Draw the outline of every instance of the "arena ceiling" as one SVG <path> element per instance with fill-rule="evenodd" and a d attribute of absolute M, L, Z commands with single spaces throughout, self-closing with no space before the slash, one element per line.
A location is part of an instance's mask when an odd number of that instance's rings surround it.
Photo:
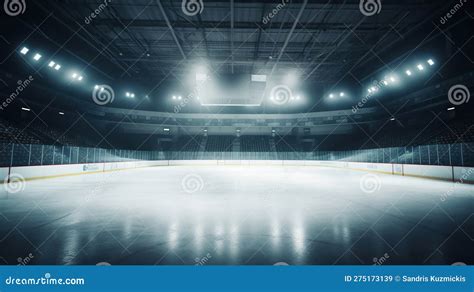
<path fill-rule="evenodd" d="M 352 88 L 360 92 L 363 84 L 376 72 L 396 66 L 400 62 L 421 56 L 432 55 L 439 57 L 441 63 L 445 63 L 452 52 L 459 48 L 463 43 L 456 40 L 465 36 L 453 30 L 473 22 L 468 13 L 462 13 L 445 25 L 440 25 L 439 20 L 458 1 L 371 1 L 381 4 L 380 11 L 369 17 L 362 11 L 359 0 L 284 1 L 240 1 L 236 0 L 208 1 L 183 1 L 198 3 L 197 14 L 181 1 L 159 0 L 69 0 L 64 1 L 28 1 L 28 9 L 24 15 L 6 20 L 16 29 L 2 32 L 9 44 L 7 48 L 15 50 L 25 44 L 41 48 L 52 55 L 77 64 L 88 72 L 88 78 L 106 83 L 137 84 L 145 92 L 151 92 L 171 82 L 180 82 L 194 64 L 205 62 L 214 72 L 241 74 L 263 74 L 277 78 L 283 77 L 292 71 L 309 86 L 319 86 L 324 90 L 341 86 Z M 445 67 L 444 77 L 455 68 L 459 74 L 458 64 L 466 61 L 461 55 L 458 62 Z M 6 71 L 18 72 L 17 63 Z"/>

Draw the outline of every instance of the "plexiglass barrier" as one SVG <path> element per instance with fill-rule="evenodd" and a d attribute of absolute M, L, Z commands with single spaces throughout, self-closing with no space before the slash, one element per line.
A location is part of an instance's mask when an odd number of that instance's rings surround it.
<path fill-rule="evenodd" d="M 345 151 L 283 152 L 189 152 L 177 151 L 173 152 L 153 151 L 142 151 L 62 146 L 18 144 L 0 144 L 0 167 L 77 164 L 132 161 L 141 160 L 262 160 L 307 160 L 385 163 L 429 165 L 460 166 L 474 166 L 474 143 L 466 143 L 462 144 L 446 144 L 388 148 Z"/>

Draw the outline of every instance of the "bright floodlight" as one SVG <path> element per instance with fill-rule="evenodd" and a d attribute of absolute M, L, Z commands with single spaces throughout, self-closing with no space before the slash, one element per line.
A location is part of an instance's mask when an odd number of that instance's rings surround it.
<path fill-rule="evenodd" d="M 134 98 L 135 96 L 134 92 L 133 94 L 132 92 L 131 97 Z"/>
<path fill-rule="evenodd" d="M 80 81 L 82 81 L 83 80 L 83 76 L 79 76 L 78 79 Z"/>
<path fill-rule="evenodd" d="M 178 96 L 178 100 L 181 100 L 182 98 L 182 96 Z"/>
<path fill-rule="evenodd" d="M 57 64 L 54 69 L 58 71 L 59 69 L 60 71 L 61 66 L 62 65 Z"/>
<path fill-rule="evenodd" d="M 48 66 L 52 68 L 53 67 L 54 67 L 56 63 L 53 61 L 51 61 Z"/>
<path fill-rule="evenodd" d="M 334 96 L 335 95 L 331 94 L 330 93 L 329 98 L 333 99 L 331 98 L 334 98 Z"/>
<path fill-rule="evenodd" d="M 409 70 L 407 70 L 406 73 L 406 75 L 411 76 L 412 74 L 413 73 Z"/>
<path fill-rule="evenodd" d="M 296 100 L 300 100 L 301 98 L 302 97 L 298 95 L 297 97 L 296 95 Z"/>
<path fill-rule="evenodd" d="M 99 85 L 95 85 L 94 88 L 94 89 L 98 90 L 96 89 L 99 89 Z"/>
<path fill-rule="evenodd" d="M 23 47 L 20 52 L 21 54 L 26 55 L 29 51 L 29 49 L 27 47 Z"/>
<path fill-rule="evenodd" d="M 372 93 L 372 89 L 370 87 L 368 90 L 369 93 Z"/>
<path fill-rule="evenodd" d="M 420 65 L 417 65 L 417 67 L 419 71 L 423 71 L 424 70 L 424 66 L 422 64 L 418 64 Z"/>
<path fill-rule="evenodd" d="M 131 97 L 131 94 L 128 92 L 126 92 L 126 97 Z"/>
<path fill-rule="evenodd" d="M 391 76 L 389 77 L 391 82 L 393 83 L 396 82 L 396 78 L 393 76 Z"/>
<path fill-rule="evenodd" d="M 172 97 L 174 101 L 175 100 L 178 98 L 175 96 Z"/>
<path fill-rule="evenodd" d="M 387 85 L 389 84 L 388 81 L 385 80 L 383 81 L 384 85 L 388 86 Z"/>
<path fill-rule="evenodd" d="M 375 87 L 373 87 L 371 88 L 372 92 L 376 92 L 377 90 L 377 88 Z"/>
<path fill-rule="evenodd" d="M 432 66 L 436 63 L 431 59 L 430 59 L 426 62 L 431 66 Z"/>
<path fill-rule="evenodd" d="M 78 75 L 77 73 L 73 73 L 72 76 L 73 79 L 75 79 L 79 76 Z"/>
<path fill-rule="evenodd" d="M 38 53 L 36 54 L 35 55 L 33 58 L 35 61 L 39 61 L 42 57 L 42 55 Z"/>
<path fill-rule="evenodd" d="M 344 97 L 345 95 L 344 91 L 343 93 L 342 91 L 340 94 L 340 97 Z"/>

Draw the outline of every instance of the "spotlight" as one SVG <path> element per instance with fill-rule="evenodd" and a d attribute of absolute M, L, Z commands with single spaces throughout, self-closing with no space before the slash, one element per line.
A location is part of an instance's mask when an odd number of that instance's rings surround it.
<path fill-rule="evenodd" d="M 372 89 L 370 87 L 368 90 L 369 93 L 372 93 Z"/>
<path fill-rule="evenodd" d="M 131 97 L 131 93 L 127 92 L 126 93 L 126 97 Z"/>
<path fill-rule="evenodd" d="M 42 57 L 42 55 L 38 53 L 36 54 L 35 55 L 33 58 L 35 61 L 39 61 Z"/>
<path fill-rule="evenodd" d="M 78 79 L 80 81 L 82 81 L 83 80 L 83 76 L 79 76 Z"/>
<path fill-rule="evenodd" d="M 296 100 L 300 100 L 301 98 L 302 97 L 298 95 L 297 97 L 296 95 Z"/>
<path fill-rule="evenodd" d="M 431 66 L 432 66 L 436 63 L 431 59 L 430 59 L 426 62 Z"/>
<path fill-rule="evenodd" d="M 47 65 L 51 68 L 53 68 L 54 67 L 56 63 L 54 61 L 50 61 L 49 65 Z"/>
<path fill-rule="evenodd" d="M 345 95 L 344 91 L 343 93 L 342 91 L 340 94 L 340 97 L 344 97 Z"/>
<path fill-rule="evenodd" d="M 135 98 L 135 94 L 133 92 L 131 95 L 131 98 Z"/>
<path fill-rule="evenodd" d="M 389 77 L 391 82 L 393 83 L 396 82 L 396 78 L 393 76 L 391 76 Z"/>
<path fill-rule="evenodd" d="M 73 73 L 72 76 L 73 79 L 75 79 L 79 76 L 78 75 L 77 73 Z"/>
<path fill-rule="evenodd" d="M 383 82 L 386 87 L 389 83 L 387 82 L 389 81 L 384 80 Z"/>
<path fill-rule="evenodd" d="M 99 89 L 99 85 L 95 85 L 94 88 L 95 90 Z"/>
<path fill-rule="evenodd" d="M 57 64 L 54 69 L 57 71 L 59 71 L 61 67 L 61 65 Z"/>
<path fill-rule="evenodd" d="M 376 87 L 371 87 L 372 92 L 374 92 L 378 91 Z"/>
<path fill-rule="evenodd" d="M 29 49 L 27 47 L 23 47 L 20 52 L 21 54 L 26 55 L 29 51 Z"/>
<path fill-rule="evenodd" d="M 334 96 L 335 95 L 331 94 L 330 93 L 329 98 L 333 99 L 331 98 L 334 98 Z"/>
<path fill-rule="evenodd" d="M 175 96 L 172 97 L 174 101 L 175 100 L 178 98 Z"/>
<path fill-rule="evenodd" d="M 417 65 L 417 67 L 419 71 L 423 71 L 424 70 L 424 66 L 422 64 L 418 64 L 420 65 Z"/>
<path fill-rule="evenodd" d="M 409 70 L 407 70 L 406 73 L 406 75 L 411 76 L 412 74 L 413 73 Z"/>
<path fill-rule="evenodd" d="M 178 100 L 181 100 L 182 98 L 182 96 L 178 96 Z"/>

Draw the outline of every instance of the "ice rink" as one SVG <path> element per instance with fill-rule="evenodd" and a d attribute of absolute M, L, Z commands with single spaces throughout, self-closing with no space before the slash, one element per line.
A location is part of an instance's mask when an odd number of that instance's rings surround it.
<path fill-rule="evenodd" d="M 116 265 L 125 264 L 190 265 L 245 265 L 382 264 L 433 264 L 474 263 L 473 245 L 474 233 L 474 186 L 424 179 L 367 173 L 336 168 L 264 166 L 172 166 L 103 173 L 27 182 L 23 192 L 8 194 L 0 185 L 0 264 L 17 264 L 29 257 L 28 264 L 75 265 L 105 263 Z"/>

